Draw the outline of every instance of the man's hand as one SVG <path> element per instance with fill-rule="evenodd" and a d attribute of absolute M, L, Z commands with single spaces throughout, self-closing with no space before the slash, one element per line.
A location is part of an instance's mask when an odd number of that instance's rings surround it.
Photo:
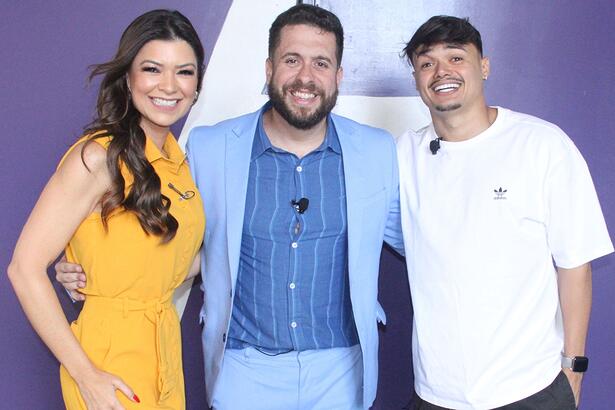
<path fill-rule="evenodd" d="M 56 280 L 61 283 L 75 301 L 85 301 L 85 294 L 80 293 L 79 289 L 84 288 L 86 284 L 86 277 L 81 266 L 73 263 L 67 262 L 64 255 L 59 262 L 55 264 Z"/>
<path fill-rule="evenodd" d="M 564 374 L 567 376 L 569 382 L 574 395 L 576 407 L 578 408 L 580 400 L 581 385 L 582 381 L 583 373 L 578 372 L 574 372 L 569 369 L 563 369 Z"/>

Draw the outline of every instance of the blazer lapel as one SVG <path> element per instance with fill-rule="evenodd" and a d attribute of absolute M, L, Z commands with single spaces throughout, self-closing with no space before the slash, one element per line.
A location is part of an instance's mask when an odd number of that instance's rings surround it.
<path fill-rule="evenodd" d="M 245 118 L 244 122 L 238 125 L 229 132 L 226 137 L 225 179 L 226 203 L 226 225 L 228 258 L 232 289 L 234 289 L 237 276 L 245 208 L 252 146 L 258 120 L 262 109 Z"/>
<path fill-rule="evenodd" d="M 364 136 L 360 133 L 356 133 L 356 128 L 350 123 L 332 114 L 333 122 L 338 135 L 342 151 L 346 194 L 347 217 L 348 251 L 349 277 L 352 287 L 353 277 L 353 272 L 357 271 L 355 266 L 359 255 L 361 236 L 361 220 L 362 211 L 357 205 L 365 194 L 366 190 L 366 182 L 362 149 Z"/>

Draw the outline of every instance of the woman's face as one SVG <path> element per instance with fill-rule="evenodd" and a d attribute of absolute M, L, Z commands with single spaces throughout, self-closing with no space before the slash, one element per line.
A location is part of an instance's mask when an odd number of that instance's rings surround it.
<path fill-rule="evenodd" d="M 152 40 L 144 45 L 135 57 L 127 76 L 127 83 L 130 90 L 133 103 L 142 116 L 140 125 L 147 136 L 164 138 L 169 131 L 169 127 L 186 114 L 195 99 L 198 78 L 197 59 L 191 46 L 185 40 Z"/>

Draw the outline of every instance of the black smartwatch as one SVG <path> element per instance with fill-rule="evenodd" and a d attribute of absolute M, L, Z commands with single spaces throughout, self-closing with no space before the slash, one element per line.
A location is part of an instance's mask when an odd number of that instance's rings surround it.
<path fill-rule="evenodd" d="M 588 358 L 584 356 L 567 357 L 562 352 L 561 363 L 562 368 L 566 368 L 571 370 L 574 372 L 586 372 L 588 368 L 588 362 L 589 362 Z"/>

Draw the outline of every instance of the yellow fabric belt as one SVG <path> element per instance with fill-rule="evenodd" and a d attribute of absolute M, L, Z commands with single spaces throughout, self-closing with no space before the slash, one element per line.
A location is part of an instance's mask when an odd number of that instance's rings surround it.
<path fill-rule="evenodd" d="M 181 359 L 169 357 L 171 352 L 169 351 L 174 345 L 173 340 L 176 336 L 178 330 L 173 319 L 175 315 L 175 309 L 172 303 L 172 292 L 160 299 L 146 302 L 137 300 L 124 298 L 115 298 L 92 295 L 87 295 L 84 307 L 110 309 L 114 311 L 122 312 L 125 319 L 130 313 L 143 312 L 148 319 L 155 325 L 156 333 L 156 348 L 158 368 L 158 381 L 159 402 L 164 401 L 176 386 L 177 382 L 177 373 L 171 369 L 178 368 L 177 363 L 171 362 Z M 180 344 L 179 339 L 175 343 Z"/>

